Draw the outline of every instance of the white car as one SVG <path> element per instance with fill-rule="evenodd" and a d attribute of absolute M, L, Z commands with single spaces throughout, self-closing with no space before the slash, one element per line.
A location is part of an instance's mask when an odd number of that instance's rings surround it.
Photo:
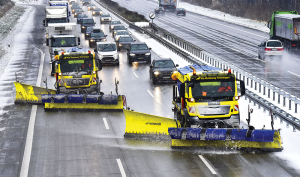
<path fill-rule="evenodd" d="M 117 46 L 115 42 L 109 42 L 105 41 L 107 42 L 98 42 L 96 43 L 97 47 L 94 51 L 96 55 L 96 59 L 100 59 L 102 63 L 102 64 L 106 64 L 119 65 L 119 54 L 117 48 Z"/>
<path fill-rule="evenodd" d="M 100 22 L 101 24 L 104 23 L 110 23 L 112 19 L 110 15 L 108 14 L 102 14 L 100 18 Z"/>
<path fill-rule="evenodd" d="M 121 30 L 117 31 L 114 35 L 114 37 L 115 41 L 119 41 L 117 40 L 122 36 L 130 36 L 130 33 L 126 30 Z"/>
<path fill-rule="evenodd" d="M 259 45 L 258 46 L 258 58 L 263 60 L 267 58 L 268 57 L 275 57 L 282 58 L 283 52 L 283 46 L 281 42 L 282 41 L 277 40 L 273 40 L 269 39 L 269 40 L 264 41 Z"/>

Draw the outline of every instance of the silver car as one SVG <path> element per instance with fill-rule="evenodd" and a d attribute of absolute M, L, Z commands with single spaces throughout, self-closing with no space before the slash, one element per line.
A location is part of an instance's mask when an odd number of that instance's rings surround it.
<path fill-rule="evenodd" d="M 114 36 L 115 41 L 119 41 L 117 40 L 122 36 L 130 36 L 130 33 L 126 30 L 121 30 L 117 31 L 117 32 Z"/>
<path fill-rule="evenodd" d="M 277 40 L 273 40 L 269 39 L 269 40 L 264 41 L 259 45 L 258 46 L 258 58 L 261 59 L 265 60 L 268 57 L 273 57 L 282 58 L 283 52 L 283 46 L 281 42 L 282 41 Z"/>
<path fill-rule="evenodd" d="M 101 14 L 100 21 L 101 25 L 103 23 L 110 23 L 112 19 L 110 15 L 108 14 L 103 14 L 102 16 Z"/>

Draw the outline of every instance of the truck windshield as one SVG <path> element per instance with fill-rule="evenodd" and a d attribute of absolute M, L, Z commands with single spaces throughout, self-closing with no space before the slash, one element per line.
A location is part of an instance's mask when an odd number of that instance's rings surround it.
<path fill-rule="evenodd" d="M 173 62 L 171 61 L 157 61 L 155 62 L 153 67 L 156 68 L 168 68 L 175 67 Z"/>
<path fill-rule="evenodd" d="M 71 47 L 76 46 L 76 38 L 74 37 L 60 37 L 54 38 L 53 36 L 52 41 L 52 42 L 51 46 L 54 47 Z"/>
<path fill-rule="evenodd" d="M 194 98 L 205 98 L 228 97 L 234 97 L 235 95 L 235 82 L 233 81 L 216 80 L 212 81 L 204 81 L 193 83 L 195 84 L 191 87 L 192 89 L 192 94 Z"/>
<path fill-rule="evenodd" d="M 83 72 L 92 71 L 93 69 L 93 61 L 92 59 L 78 60 L 72 60 L 62 59 L 60 63 L 60 69 L 62 73 L 77 72 Z"/>
<path fill-rule="evenodd" d="M 106 52 L 111 51 L 115 51 L 116 49 L 116 44 L 98 44 L 98 51 Z"/>
<path fill-rule="evenodd" d="M 50 18 L 52 19 L 47 19 L 47 23 L 67 23 L 67 18 Z"/>

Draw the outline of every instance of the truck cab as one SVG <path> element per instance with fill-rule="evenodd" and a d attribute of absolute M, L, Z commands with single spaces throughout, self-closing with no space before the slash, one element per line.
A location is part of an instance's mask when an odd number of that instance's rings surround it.
<path fill-rule="evenodd" d="M 230 70 L 226 71 L 222 71 L 218 68 L 207 66 L 194 65 L 182 68 L 179 68 L 176 74 L 177 82 L 177 86 L 174 86 L 173 91 L 174 118 L 180 121 L 181 125 L 194 128 L 209 127 L 215 128 L 216 127 L 239 127 L 240 122 L 239 107 L 238 101 L 240 97 L 245 94 L 245 89 L 244 82 L 240 80 L 240 93 L 239 95 L 237 80 L 234 74 Z"/>
<path fill-rule="evenodd" d="M 102 69 L 102 65 L 100 60 L 96 60 L 95 55 L 90 52 L 83 52 L 75 52 L 65 53 L 63 52 L 59 55 L 55 55 L 56 64 L 55 68 L 56 76 L 56 82 L 55 86 L 59 93 L 78 93 L 87 94 L 93 93 L 97 94 L 100 93 L 100 81 L 98 75 L 98 71 Z"/>

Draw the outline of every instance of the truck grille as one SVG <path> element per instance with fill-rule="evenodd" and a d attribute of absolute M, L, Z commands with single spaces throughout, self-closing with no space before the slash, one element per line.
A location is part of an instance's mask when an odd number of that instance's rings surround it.
<path fill-rule="evenodd" d="M 67 86 L 78 86 L 87 85 L 89 84 L 89 80 L 91 79 L 87 78 L 83 78 L 85 79 L 81 78 L 79 79 L 67 79 L 66 82 Z"/>
<path fill-rule="evenodd" d="M 212 115 L 224 115 L 229 114 L 230 109 L 230 105 L 211 105 L 209 106 L 198 106 L 198 111 L 200 115 L 207 115 L 205 116 Z"/>

